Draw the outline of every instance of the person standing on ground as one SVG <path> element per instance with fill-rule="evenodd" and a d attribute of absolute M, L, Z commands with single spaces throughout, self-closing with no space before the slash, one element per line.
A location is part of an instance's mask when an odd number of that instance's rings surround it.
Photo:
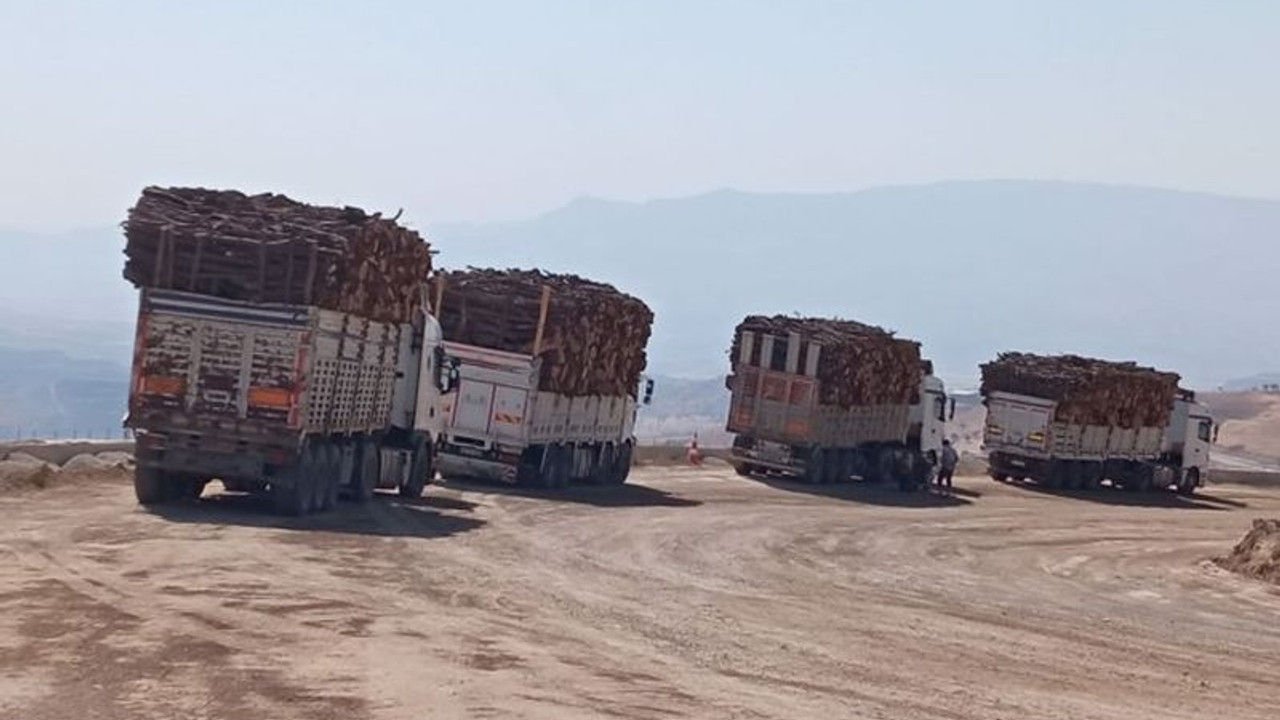
<path fill-rule="evenodd" d="M 943 439 L 939 470 L 937 474 L 937 484 L 940 490 L 945 486 L 947 492 L 950 492 L 952 485 L 952 479 L 959 459 L 958 454 L 949 440 Z"/>

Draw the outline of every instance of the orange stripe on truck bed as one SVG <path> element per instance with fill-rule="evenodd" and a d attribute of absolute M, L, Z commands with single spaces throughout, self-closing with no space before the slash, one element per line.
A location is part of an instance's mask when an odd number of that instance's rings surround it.
<path fill-rule="evenodd" d="M 254 387 L 249 390 L 248 397 L 248 405 L 256 407 L 279 409 L 289 409 L 292 405 L 292 390 L 287 388 L 265 387 Z"/>

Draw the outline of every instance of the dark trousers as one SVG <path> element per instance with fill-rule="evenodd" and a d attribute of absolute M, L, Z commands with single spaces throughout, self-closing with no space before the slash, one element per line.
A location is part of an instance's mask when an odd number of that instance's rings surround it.
<path fill-rule="evenodd" d="M 954 472 L 954 468 L 949 468 L 941 467 L 938 471 L 936 481 L 938 486 L 941 487 L 945 484 L 947 488 L 952 488 L 952 479 Z"/>

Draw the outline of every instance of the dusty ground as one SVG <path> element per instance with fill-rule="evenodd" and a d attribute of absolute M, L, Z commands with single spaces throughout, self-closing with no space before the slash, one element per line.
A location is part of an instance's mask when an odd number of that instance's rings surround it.
<path fill-rule="evenodd" d="M 962 480 L 957 498 L 909 497 L 860 485 L 823 490 L 739 479 L 725 469 L 640 470 L 636 485 L 620 489 L 584 489 L 558 500 L 482 486 L 431 488 L 427 501 L 408 505 L 392 498 L 302 522 L 277 519 L 249 497 L 209 494 L 200 503 L 152 514 L 135 507 L 129 486 L 118 481 L 57 487 L 0 499 L 0 718 L 30 720 L 168 718 L 748 718 L 1273 718 L 1280 700 L 1280 590 L 1218 569 L 1208 558 L 1228 552 L 1256 516 L 1280 516 L 1280 491 L 1222 486 L 1196 501 L 1106 493 L 1073 499 L 975 478 Z"/>

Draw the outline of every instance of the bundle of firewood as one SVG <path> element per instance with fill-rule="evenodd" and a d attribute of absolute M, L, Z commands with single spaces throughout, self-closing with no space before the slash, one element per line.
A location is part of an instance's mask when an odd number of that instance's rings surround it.
<path fill-rule="evenodd" d="M 538 270 L 471 269 L 440 273 L 432 280 L 432 300 L 446 340 L 541 357 L 541 389 L 570 396 L 635 396 L 646 361 L 646 350 L 654 315 L 643 302 L 606 285 L 570 275 L 549 274 Z"/>
<path fill-rule="evenodd" d="M 736 364 L 740 357 L 742 333 L 748 331 L 775 337 L 773 358 L 760 358 L 761 344 L 757 339 L 749 365 L 785 371 L 785 353 L 780 343 L 789 341 L 791 333 L 798 333 L 801 341 L 797 369 L 803 371 L 808 365 L 808 354 L 815 344 L 820 346 L 816 374 L 819 381 L 819 399 L 821 403 L 846 408 L 855 406 L 911 403 L 918 395 L 924 367 L 918 343 L 894 337 L 893 332 L 853 321 L 779 316 L 748 316 L 737 326 L 731 352 L 732 362 Z"/>
<path fill-rule="evenodd" d="M 1052 400 L 1058 403 L 1054 419 L 1073 424 L 1115 426 L 1124 428 L 1163 427 L 1168 423 L 1180 379 L 1177 374 L 1140 366 L 1132 362 L 1115 362 L 1069 355 L 1048 356 L 1009 352 L 1000 354 L 996 360 L 982 365 L 982 395 L 1000 391 Z"/>
<path fill-rule="evenodd" d="M 310 305 L 356 314 L 384 322 L 409 322 L 422 302 L 424 287 L 431 270 L 431 247 L 415 232 L 377 214 L 369 215 L 359 208 L 310 206 L 277 194 L 246 195 L 236 191 L 147 187 L 123 224 L 127 241 L 124 277 L 136 286 L 178 290 L 252 302 Z"/>

